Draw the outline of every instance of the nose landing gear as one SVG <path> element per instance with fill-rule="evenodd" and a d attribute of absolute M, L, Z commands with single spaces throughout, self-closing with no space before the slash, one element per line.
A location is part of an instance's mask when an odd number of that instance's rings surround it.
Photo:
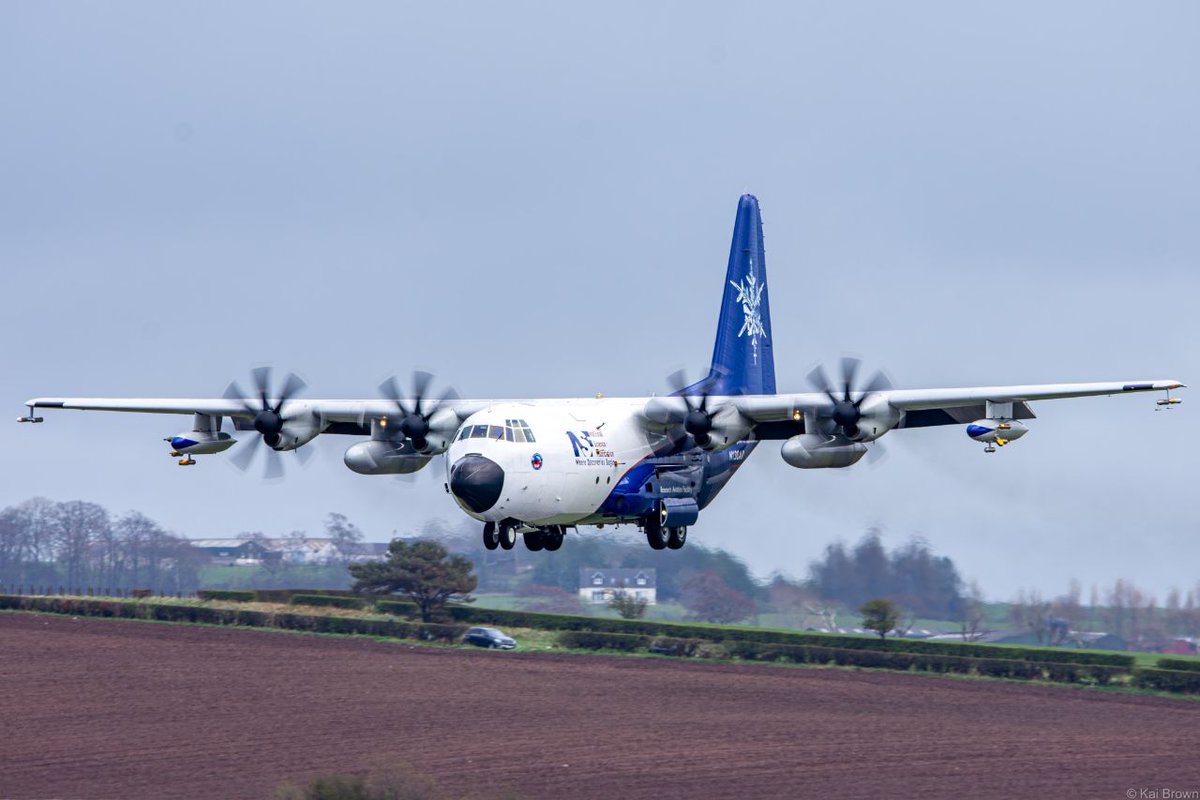
<path fill-rule="evenodd" d="M 500 543 L 500 537 L 498 533 L 496 523 L 492 521 L 488 521 L 484 525 L 482 533 L 483 543 L 486 549 L 490 551 L 496 550 Z"/>
<path fill-rule="evenodd" d="M 484 524 L 482 533 L 484 546 L 489 550 L 503 549 L 510 550 L 515 547 L 517 540 L 517 527 L 521 524 L 512 520 L 498 523 L 489 521 Z M 529 551 L 556 551 L 562 547 L 566 530 L 564 526 L 554 525 L 528 530 L 523 535 L 525 546 Z"/>

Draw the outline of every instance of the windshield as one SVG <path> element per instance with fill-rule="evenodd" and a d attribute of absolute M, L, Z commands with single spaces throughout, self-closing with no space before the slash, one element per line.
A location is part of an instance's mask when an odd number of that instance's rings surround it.
<path fill-rule="evenodd" d="M 496 425 L 464 425 L 455 440 L 477 439 L 486 438 L 498 441 L 525 443 L 535 443 L 536 439 L 531 429 L 523 419 L 507 419 L 504 426 Z"/>

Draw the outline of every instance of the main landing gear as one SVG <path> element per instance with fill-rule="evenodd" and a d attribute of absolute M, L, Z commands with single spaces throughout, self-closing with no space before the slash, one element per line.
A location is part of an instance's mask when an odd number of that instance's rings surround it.
<path fill-rule="evenodd" d="M 656 519 L 647 522 L 644 526 L 648 544 L 653 550 L 674 549 L 680 549 L 685 545 L 688 531 L 686 526 L 663 527 Z"/>
<path fill-rule="evenodd" d="M 531 551 L 556 551 L 561 547 L 564 540 L 565 530 L 564 526 L 549 526 L 526 532 L 523 537 L 526 547 Z M 482 534 L 485 548 L 489 550 L 503 549 L 510 550 L 514 548 L 517 540 L 516 525 L 505 522 L 498 523 L 490 521 L 485 523 Z"/>
<path fill-rule="evenodd" d="M 524 534 L 524 539 L 527 549 L 531 551 L 556 551 L 561 547 L 564 540 L 564 526 L 547 526 Z"/>

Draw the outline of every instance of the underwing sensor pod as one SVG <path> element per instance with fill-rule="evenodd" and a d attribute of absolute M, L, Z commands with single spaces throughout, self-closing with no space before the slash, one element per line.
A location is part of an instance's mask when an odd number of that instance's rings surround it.
<path fill-rule="evenodd" d="M 994 452 L 994 446 L 1003 446 L 1022 437 L 1028 432 L 1028 428 L 1019 421 L 1008 419 L 995 419 L 990 418 L 977 420 L 967 425 L 966 430 L 967 435 L 974 440 L 986 444 L 985 452 Z"/>
<path fill-rule="evenodd" d="M 987 417 L 970 422 L 965 429 L 967 434 L 971 439 L 986 444 L 984 449 L 986 453 L 993 453 L 996 449 L 1024 436 L 1029 431 L 1026 426 L 1013 418 L 1014 402 L 998 402 L 989 400 L 986 404 Z"/>
<path fill-rule="evenodd" d="M 170 456 L 181 459 L 180 465 L 188 466 L 196 464 L 190 456 L 222 453 L 237 442 L 231 435 L 220 430 L 221 418 L 202 414 L 194 414 L 193 430 L 178 433 L 165 439 L 171 446 Z"/>

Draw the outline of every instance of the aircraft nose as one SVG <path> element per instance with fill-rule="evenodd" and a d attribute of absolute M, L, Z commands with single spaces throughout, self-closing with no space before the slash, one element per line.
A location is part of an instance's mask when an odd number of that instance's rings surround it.
<path fill-rule="evenodd" d="M 450 474 L 450 489 L 468 508 L 477 513 L 482 513 L 494 506 L 500 496 L 504 479 L 504 473 L 501 467 L 493 461 L 480 455 L 472 454 L 461 458 L 453 464 Z"/>

